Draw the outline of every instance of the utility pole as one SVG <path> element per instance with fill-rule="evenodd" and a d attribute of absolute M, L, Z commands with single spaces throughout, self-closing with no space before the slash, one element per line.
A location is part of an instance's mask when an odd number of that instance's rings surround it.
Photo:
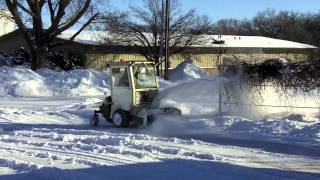
<path fill-rule="evenodd" d="M 224 43 L 225 45 L 225 41 L 223 40 L 222 39 L 221 35 L 218 35 L 218 39 L 214 39 L 213 44 L 219 45 L 219 54 L 217 58 L 217 65 L 219 74 L 221 74 L 223 69 L 223 59 L 222 54 L 223 56 L 223 52 L 222 47 Z M 219 86 L 219 113 L 222 114 L 222 88 L 223 87 Z"/>
<path fill-rule="evenodd" d="M 169 68 L 169 31 L 170 21 L 169 23 L 170 19 L 170 0 L 166 0 L 166 9 L 165 26 L 165 77 L 164 77 L 167 81 L 169 78 L 169 70 L 168 72 Z"/>
<path fill-rule="evenodd" d="M 165 5 L 164 0 L 162 0 L 161 9 L 161 24 L 160 29 L 161 27 L 160 31 L 161 35 L 160 43 L 160 47 L 159 52 L 160 50 L 159 56 L 160 54 L 159 58 L 159 62 L 158 66 L 160 66 L 160 69 L 159 74 L 162 78 L 163 72 L 163 55 L 164 55 L 163 51 L 164 43 L 163 45 L 164 41 L 164 24 L 165 26 L 164 19 L 164 15 L 165 7 L 164 7 Z"/>

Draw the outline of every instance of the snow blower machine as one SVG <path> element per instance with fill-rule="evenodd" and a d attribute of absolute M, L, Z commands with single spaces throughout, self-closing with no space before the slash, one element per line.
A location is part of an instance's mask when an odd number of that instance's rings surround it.
<path fill-rule="evenodd" d="M 111 96 L 105 98 L 101 106 L 99 106 L 99 110 L 95 110 L 93 115 L 88 122 L 92 126 L 98 126 L 99 122 L 99 112 L 109 122 L 113 123 L 117 127 L 141 126 L 145 127 L 153 122 L 156 116 L 160 114 L 171 115 L 181 115 L 181 110 L 173 107 L 159 107 L 159 103 L 156 97 L 157 97 L 159 89 L 159 85 L 157 80 L 155 68 L 155 64 L 151 62 L 141 62 L 132 61 L 128 62 L 117 62 L 108 64 L 110 71 Z"/>

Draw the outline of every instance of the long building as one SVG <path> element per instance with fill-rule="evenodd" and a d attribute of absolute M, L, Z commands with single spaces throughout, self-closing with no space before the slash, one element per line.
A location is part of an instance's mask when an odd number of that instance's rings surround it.
<path fill-rule="evenodd" d="M 314 46 L 295 42 L 259 36 L 242 36 L 220 35 L 208 35 L 203 37 L 202 44 L 189 48 L 181 53 L 170 56 L 170 67 L 173 68 L 184 60 L 189 59 L 194 60 L 196 65 L 210 73 L 216 72 L 218 61 L 231 59 L 239 61 L 248 61 L 253 62 L 268 59 L 284 58 L 290 61 L 297 61 L 313 59 L 315 54 L 318 52 L 318 48 Z M 102 37 L 107 32 L 95 31 L 84 31 L 77 36 L 72 42 L 56 48 L 54 50 L 60 50 L 67 54 L 77 55 L 83 59 L 83 66 L 91 68 L 104 69 L 107 63 L 120 60 L 125 61 L 146 60 L 143 56 L 139 54 L 138 48 L 142 47 L 107 44 L 102 42 Z M 7 51 L 23 47 L 27 50 L 27 47 L 21 35 L 17 30 L 0 37 L 0 50 Z M 57 41 L 67 41 L 74 33 L 74 31 L 66 31 L 58 37 Z"/>

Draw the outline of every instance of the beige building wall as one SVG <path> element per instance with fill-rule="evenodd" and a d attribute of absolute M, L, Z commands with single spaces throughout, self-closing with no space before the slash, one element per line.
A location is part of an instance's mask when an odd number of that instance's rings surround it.
<path fill-rule="evenodd" d="M 100 69 L 105 67 L 108 62 L 119 61 L 121 60 L 126 61 L 137 61 L 146 60 L 145 57 L 139 54 L 86 54 L 86 60 L 87 58 L 86 66 L 89 67 L 94 68 L 98 68 Z M 216 64 L 217 55 L 215 54 L 179 54 L 175 55 L 170 56 L 170 67 L 173 68 L 185 60 L 188 59 L 194 60 L 195 64 L 199 67 L 204 68 L 211 68 L 215 66 Z"/>
<path fill-rule="evenodd" d="M 274 59 L 283 58 L 289 61 L 289 62 L 293 62 L 307 60 L 309 59 L 309 55 L 307 54 L 299 53 L 291 54 L 293 53 L 288 54 L 284 53 L 276 53 L 274 54 L 224 54 L 223 57 L 224 59 L 228 59 L 237 60 L 242 62 L 253 63 L 258 62 L 264 60 L 270 59 Z"/>
<path fill-rule="evenodd" d="M 5 34 L 9 33 L 15 30 L 15 23 L 14 23 L 6 18 L 0 16 L 0 36 L 4 35 Z M 10 15 L 10 12 L 9 11 L 4 9 L 0 9 L 1 13 L 0 11 L 0 14 L 4 13 L 2 14 Z"/>
<path fill-rule="evenodd" d="M 170 58 L 170 68 L 175 68 L 179 64 L 185 60 L 190 59 L 194 61 L 195 65 L 203 69 L 209 73 L 213 73 L 217 72 L 217 67 L 219 56 L 220 56 L 225 60 L 238 60 L 242 62 L 250 62 L 254 63 L 254 62 L 263 60 L 270 59 L 284 58 L 290 61 L 298 61 L 307 59 L 309 55 L 301 53 L 293 54 L 280 53 L 270 54 L 260 54 L 262 53 L 254 54 L 248 54 L 241 53 L 237 54 L 221 54 L 223 55 L 217 54 L 182 54 L 172 55 Z M 144 57 L 138 54 L 86 54 L 86 62 L 85 66 L 90 68 L 105 69 L 108 63 L 109 62 L 113 62 L 122 60 L 123 61 L 137 61 L 146 60 Z"/>
<path fill-rule="evenodd" d="M 138 54 L 103 54 L 87 53 L 86 56 L 86 61 L 85 66 L 90 68 L 105 69 L 107 65 L 109 62 L 126 61 L 137 61 L 146 60 L 142 55 Z"/>

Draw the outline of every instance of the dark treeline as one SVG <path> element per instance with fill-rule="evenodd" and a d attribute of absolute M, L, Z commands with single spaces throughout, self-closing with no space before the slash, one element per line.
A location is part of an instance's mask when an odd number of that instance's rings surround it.
<path fill-rule="evenodd" d="M 317 13 L 302 13 L 290 11 L 280 11 L 278 12 L 272 9 L 268 9 L 264 11 L 257 13 L 257 15 L 249 20 L 227 19 L 223 19 L 214 24 L 212 28 L 212 34 L 237 35 L 254 35 L 263 36 L 287 40 L 299 42 L 314 45 L 320 48 L 320 11 Z"/>

